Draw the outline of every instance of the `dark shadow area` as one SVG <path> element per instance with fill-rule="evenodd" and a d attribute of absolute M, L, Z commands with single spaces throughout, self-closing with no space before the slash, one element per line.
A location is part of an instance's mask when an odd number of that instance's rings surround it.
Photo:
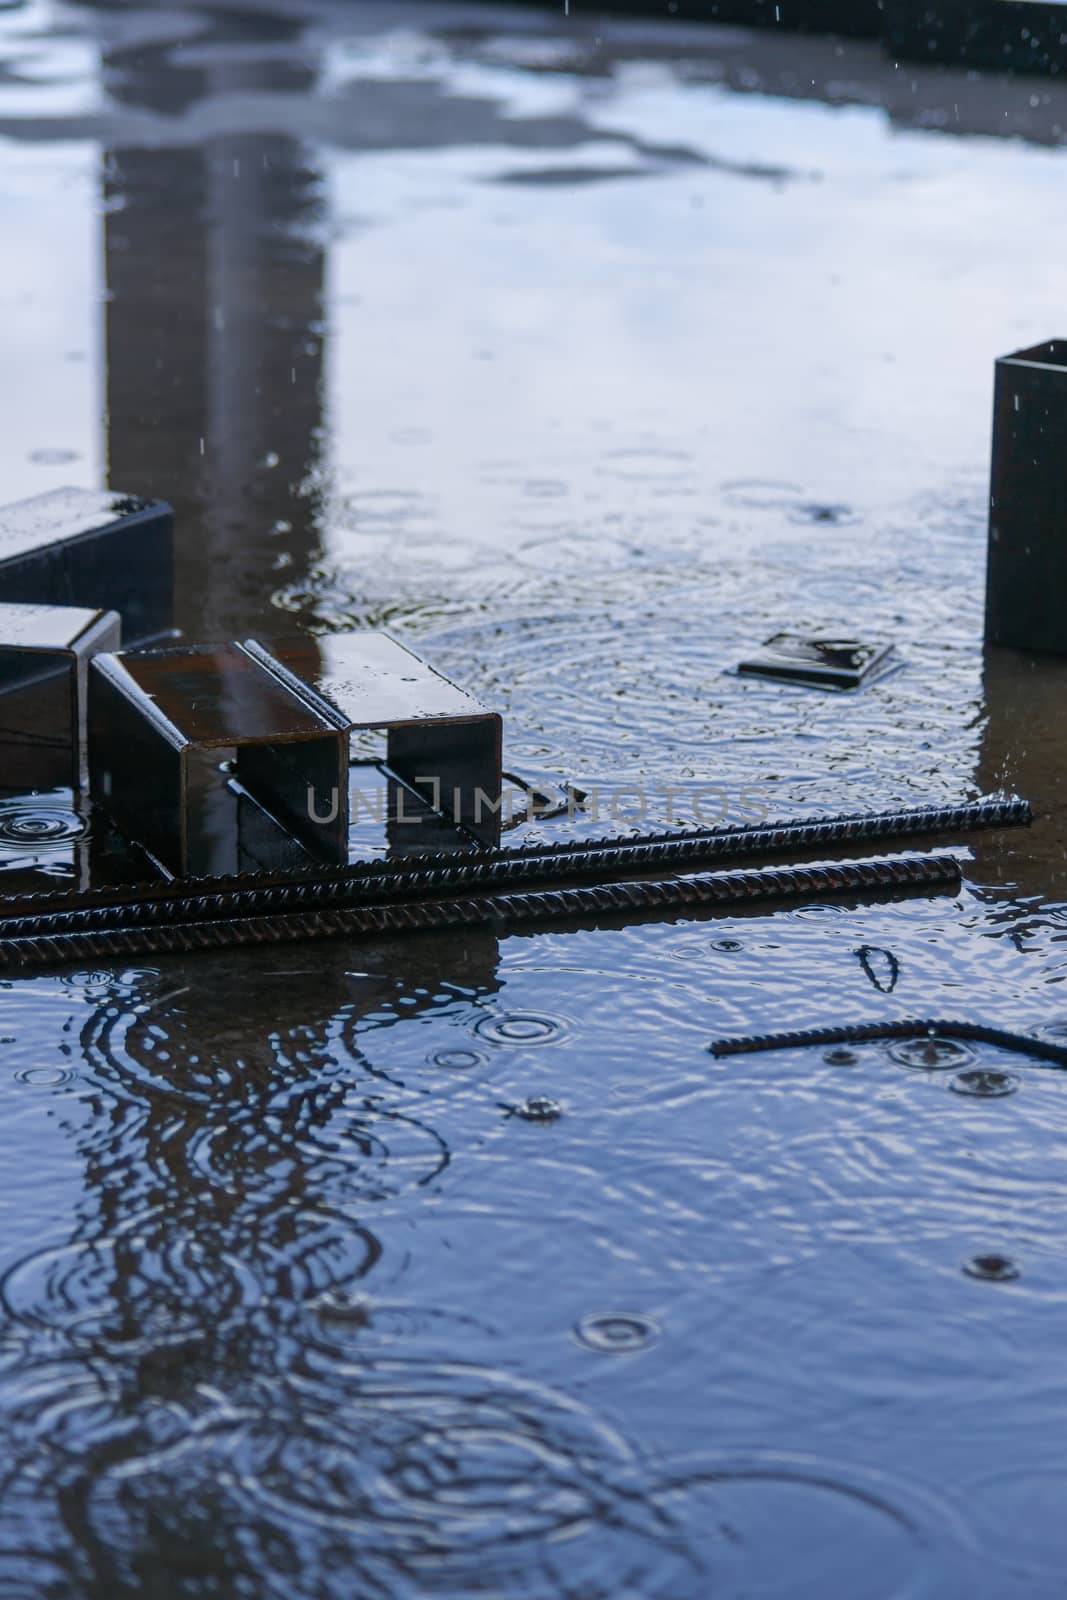
<path fill-rule="evenodd" d="M 1067 754 L 1063 738 L 1063 709 L 1067 699 L 1067 658 L 989 647 L 984 655 L 984 719 L 977 783 L 986 792 L 1003 787 L 1026 796 L 1034 804 L 1035 824 L 1031 831 L 1010 832 L 981 842 L 977 848 L 978 877 L 993 884 L 1013 887 L 1018 896 L 1067 901 L 1067 859 L 1063 846 L 1062 820 L 1067 804 Z"/>

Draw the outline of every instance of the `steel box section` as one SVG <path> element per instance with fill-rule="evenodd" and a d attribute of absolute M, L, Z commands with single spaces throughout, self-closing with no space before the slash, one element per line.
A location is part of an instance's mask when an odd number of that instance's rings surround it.
<path fill-rule="evenodd" d="M 1067 652 L 1067 340 L 1053 340 L 996 361 L 985 633 L 988 643 L 1036 651 Z"/>
<path fill-rule="evenodd" d="M 274 641 L 267 648 L 250 639 L 244 646 L 287 682 L 313 690 L 316 699 L 333 707 L 352 732 L 380 730 L 386 735 L 386 766 L 438 812 L 465 829 L 477 840 L 495 846 L 500 840 L 502 788 L 502 719 L 384 631 L 365 632 Z M 417 831 L 417 819 L 412 816 L 412 832 Z"/>
<path fill-rule="evenodd" d="M 348 735 L 337 715 L 287 688 L 237 643 L 202 649 L 180 648 L 98 656 L 92 663 L 89 699 L 89 761 L 93 796 L 133 841 L 144 846 L 166 870 L 180 876 L 205 876 L 228 868 L 233 846 L 233 801 L 220 766 L 231 755 L 239 785 L 315 857 L 335 864 L 348 861 Z"/>
<path fill-rule="evenodd" d="M 84 778 L 88 662 L 98 652 L 116 650 L 121 642 L 120 621 L 116 613 L 79 608 L 0 603 L 0 787 L 39 789 L 58 787 L 81 788 Z"/>
<path fill-rule="evenodd" d="M 170 505 L 107 492 L 63 488 L 0 509 L 0 601 L 80 606 L 120 613 L 124 640 L 127 645 L 166 634 L 173 626 L 174 590 L 174 518 Z"/>

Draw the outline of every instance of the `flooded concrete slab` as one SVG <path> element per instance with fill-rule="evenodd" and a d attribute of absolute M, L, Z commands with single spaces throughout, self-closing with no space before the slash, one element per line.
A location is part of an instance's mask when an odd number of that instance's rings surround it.
<path fill-rule="evenodd" d="M 957 1018 L 1064 1039 L 1063 663 L 982 646 L 994 358 L 1061 336 L 1067 86 L 894 64 L 872 43 L 473 4 L 241 0 L 227 6 L 26 2 L 0 8 L 0 283 L 5 503 L 68 486 L 169 499 L 177 513 L 177 621 L 203 641 L 386 629 L 505 718 L 505 761 L 527 783 L 585 796 L 582 808 L 525 824 L 526 840 L 955 800 L 1006 786 L 1034 799 L 1034 829 L 974 838 L 961 893 L 509 930 L 488 928 L 60 967 L 4 980 L 0 1021 L 4 1242 L 0 1257 L 0 1406 L 14 1468 L 0 1485 L 0 1588 L 37 1596 L 507 1596 L 531 1600 L 817 1594 L 831 1600 L 1056 1594 L 1064 1566 L 1058 1313 L 1063 1296 L 1063 1075 L 1052 1062 L 975 1037 L 943 1064 L 904 1059 L 891 1037 L 716 1060 L 712 1040 L 916 1017 Z M 0 802 L 0 878 L 79 890 L 106 841 L 68 792 Z M 781 633 L 893 642 L 901 667 L 844 695 L 736 675 L 751 645 Z"/>

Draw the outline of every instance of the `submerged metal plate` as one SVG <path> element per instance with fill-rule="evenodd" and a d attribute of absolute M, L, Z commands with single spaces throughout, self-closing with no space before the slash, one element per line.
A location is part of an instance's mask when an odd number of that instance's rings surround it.
<path fill-rule="evenodd" d="M 784 632 L 771 637 L 757 654 L 739 664 L 738 671 L 744 675 L 791 680 L 822 688 L 849 689 L 858 687 L 889 667 L 894 647 L 884 643 L 866 643 L 852 639 L 814 637 Z"/>

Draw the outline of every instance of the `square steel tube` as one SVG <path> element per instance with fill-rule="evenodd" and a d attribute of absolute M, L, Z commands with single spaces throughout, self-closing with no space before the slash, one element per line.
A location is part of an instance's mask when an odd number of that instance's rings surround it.
<path fill-rule="evenodd" d="M 116 613 L 80 608 L 0 603 L 0 788 L 79 788 L 82 782 L 86 729 L 86 693 L 89 660 L 98 652 L 116 650 L 121 642 L 120 621 Z"/>
<path fill-rule="evenodd" d="M 1027 650 L 1067 653 L 1067 340 L 1053 340 L 996 361 L 985 630 L 987 642 Z"/>
<path fill-rule="evenodd" d="M 71 605 L 118 612 L 122 618 L 123 638 L 127 645 L 163 635 L 173 626 L 174 559 L 174 519 L 170 505 L 117 494 L 76 489 L 60 489 L 0 509 L 0 601 Z"/>
<path fill-rule="evenodd" d="M 502 721 L 499 714 L 488 709 L 384 631 L 362 632 L 274 641 L 265 646 L 249 639 L 244 646 L 287 682 L 312 690 L 318 700 L 334 707 L 351 731 L 380 730 L 386 734 L 386 764 L 397 776 L 418 792 L 434 809 L 461 826 L 482 842 L 496 845 L 500 838 L 502 782 Z"/>
<path fill-rule="evenodd" d="M 98 656 L 90 674 L 88 747 L 92 794 L 129 838 L 143 846 L 168 871 L 180 876 L 200 876 L 218 870 L 220 841 L 230 828 L 234 804 L 219 766 L 232 753 L 236 778 L 242 787 L 317 858 L 338 864 L 348 860 L 348 729 L 334 711 L 279 680 L 237 642 L 206 648 L 178 648 Z"/>

